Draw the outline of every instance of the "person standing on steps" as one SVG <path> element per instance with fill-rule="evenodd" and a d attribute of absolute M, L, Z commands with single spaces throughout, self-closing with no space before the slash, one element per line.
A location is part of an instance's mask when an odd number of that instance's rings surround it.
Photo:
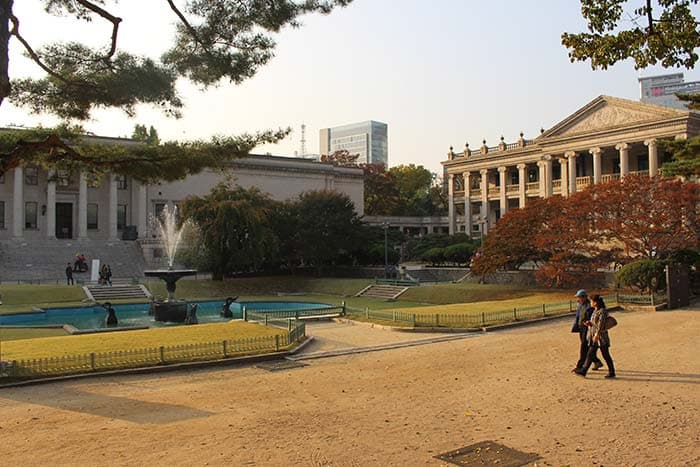
<path fill-rule="evenodd" d="M 588 333 L 589 348 L 586 360 L 583 365 L 576 373 L 584 378 L 595 356 L 597 350 L 599 347 L 608 367 L 608 373 L 605 378 L 616 378 L 614 363 L 609 352 L 610 342 L 609 334 L 606 328 L 606 322 L 608 318 L 608 312 L 602 298 L 598 295 L 593 295 L 592 300 L 594 311 L 588 324 L 589 328 Z"/>
<path fill-rule="evenodd" d="M 74 285 L 73 272 L 73 270 L 71 266 L 71 264 L 69 261 L 65 270 L 67 285 Z"/>
<path fill-rule="evenodd" d="M 580 343 L 579 358 L 575 367 L 570 371 L 576 372 L 582 368 L 587 358 L 589 348 L 588 337 L 588 328 L 584 323 L 590 321 L 593 311 L 589 300 L 587 290 L 581 289 L 574 295 L 578 302 L 575 319 L 571 332 L 579 334 Z M 601 361 L 594 352 L 592 357 L 593 369 L 598 370 L 603 366 Z"/>

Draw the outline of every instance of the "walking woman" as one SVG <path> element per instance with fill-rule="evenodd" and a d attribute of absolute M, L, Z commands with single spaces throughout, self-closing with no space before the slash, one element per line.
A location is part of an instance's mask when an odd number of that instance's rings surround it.
<path fill-rule="evenodd" d="M 595 356 L 597 349 L 600 348 L 603 357 L 608 367 L 609 372 L 604 378 L 615 378 L 615 370 L 613 362 L 609 352 L 610 340 L 608 332 L 605 328 L 605 324 L 608 317 L 608 313 L 603 300 L 599 295 L 594 295 L 591 300 L 594 310 L 590 320 L 585 323 L 588 327 L 588 335 L 589 347 L 587 356 L 583 367 L 575 372 L 577 374 L 581 376 L 585 376 Z"/>

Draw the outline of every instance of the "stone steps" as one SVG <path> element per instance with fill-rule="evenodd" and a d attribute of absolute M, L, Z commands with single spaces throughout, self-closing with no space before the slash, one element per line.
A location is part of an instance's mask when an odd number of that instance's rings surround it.
<path fill-rule="evenodd" d="M 104 285 L 88 285 L 83 287 L 87 295 L 91 300 L 99 302 L 108 301 L 118 299 L 149 299 L 151 296 L 147 289 L 142 285 L 122 285 L 116 284 L 112 286 Z"/>
<path fill-rule="evenodd" d="M 407 290 L 408 290 L 408 287 L 395 286 L 385 285 L 380 285 L 372 284 L 361 291 L 355 296 L 361 296 L 374 298 L 378 298 L 387 300 L 391 300 L 395 299 Z"/>
<path fill-rule="evenodd" d="M 111 241 L 89 240 L 85 241 L 67 240 L 10 240 L 0 241 L 0 282 L 43 282 L 66 283 L 65 270 L 68 263 L 73 263 L 76 253 L 83 253 L 87 258 L 88 265 L 91 269 L 93 259 L 100 259 L 101 264 L 109 264 L 115 276 L 138 280 L 143 278 L 144 262 L 140 248 L 136 242 L 126 241 Z M 72 274 L 76 283 L 85 283 L 91 280 L 90 270 L 86 272 Z"/>

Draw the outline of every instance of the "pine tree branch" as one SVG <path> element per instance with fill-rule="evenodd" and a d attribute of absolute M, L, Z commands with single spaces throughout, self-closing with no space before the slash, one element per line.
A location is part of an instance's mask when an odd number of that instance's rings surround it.
<path fill-rule="evenodd" d="M 113 27 L 111 39 L 111 47 L 107 55 L 103 58 L 106 60 L 112 57 L 116 51 L 119 25 L 122 21 L 122 18 L 114 16 L 107 11 L 87 0 L 74 0 L 80 4 L 112 23 Z"/>

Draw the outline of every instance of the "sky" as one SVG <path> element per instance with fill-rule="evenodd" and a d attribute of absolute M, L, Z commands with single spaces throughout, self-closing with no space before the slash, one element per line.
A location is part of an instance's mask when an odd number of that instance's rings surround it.
<path fill-rule="evenodd" d="M 485 138 L 489 147 L 497 144 L 502 134 L 511 143 L 523 131 L 526 139 L 538 136 L 540 128 L 551 127 L 601 94 L 639 100 L 638 78 L 676 71 L 653 67 L 640 72 L 628 60 L 603 71 L 592 71 L 588 63 L 571 63 L 560 39 L 561 33 L 585 31 L 578 0 L 538 0 L 534 3 L 512 0 L 356 0 L 347 7 L 328 14 L 303 16 L 301 28 L 287 28 L 277 35 L 275 57 L 252 78 L 237 86 L 227 82 L 205 90 L 184 81 L 177 86 L 185 101 L 182 119 L 168 117 L 153 107 L 139 106 L 133 119 L 116 110 L 98 110 L 83 126 L 87 130 L 102 136 L 130 136 L 135 124 L 154 125 L 162 140 L 207 139 L 215 135 L 230 135 L 289 126 L 294 131 L 281 143 L 257 147 L 253 152 L 292 155 L 301 148 L 301 124 L 306 124 L 307 153 L 318 153 L 319 129 L 373 119 L 389 124 L 389 165 L 418 164 L 438 173 L 450 146 L 461 152 L 466 141 L 475 149 Z M 157 58 L 167 48 L 175 19 L 164 2 L 130 0 L 106 3 L 111 12 L 123 18 L 118 47 Z M 57 19 L 44 13 L 39 0 L 14 2 L 22 33 L 35 47 L 52 40 L 81 40 L 94 45 L 109 43 L 111 25 L 98 19 L 88 24 L 65 18 Z M 45 115 L 35 116 L 4 102 L 0 108 L 0 125 L 55 125 L 58 119 Z M 24 57 L 17 41 L 12 41 L 10 77 L 39 76 L 39 69 Z M 687 81 L 700 79 L 696 72 L 683 70 Z"/>

